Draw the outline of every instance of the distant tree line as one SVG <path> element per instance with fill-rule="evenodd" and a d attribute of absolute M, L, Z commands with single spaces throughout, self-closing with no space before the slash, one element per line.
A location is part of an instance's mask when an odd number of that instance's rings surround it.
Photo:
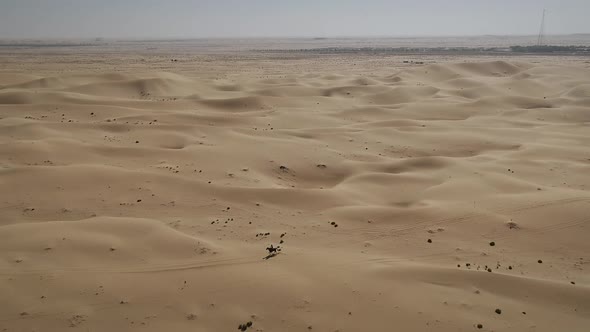
<path fill-rule="evenodd" d="M 299 53 L 322 54 L 470 54 L 523 53 L 540 53 L 549 54 L 553 53 L 565 55 L 590 55 L 590 46 L 565 46 L 543 45 L 539 46 L 521 46 L 499 47 L 362 47 L 356 48 L 352 47 L 331 47 L 303 49 L 264 49 L 252 50 L 257 52 L 274 53 Z"/>
<path fill-rule="evenodd" d="M 536 45 L 532 46 L 511 46 L 510 49 L 512 52 L 523 53 L 590 53 L 590 47 L 586 46 L 566 46 L 544 45 Z"/>

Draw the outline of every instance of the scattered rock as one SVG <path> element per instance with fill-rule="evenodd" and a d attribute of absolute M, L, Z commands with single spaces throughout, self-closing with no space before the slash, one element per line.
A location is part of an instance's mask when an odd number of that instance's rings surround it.
<path fill-rule="evenodd" d="M 493 247 L 494 245 L 495 247 L 495 242 L 493 241 L 488 244 Z"/>
<path fill-rule="evenodd" d="M 543 262 L 543 261 L 539 259 L 537 262 L 540 264 L 544 263 Z"/>
<path fill-rule="evenodd" d="M 484 328 L 483 327 L 483 325 L 481 324 L 477 324 L 477 328 L 480 329 Z"/>
<path fill-rule="evenodd" d="M 242 331 L 246 331 L 248 328 L 252 327 L 253 323 L 250 321 L 246 322 L 248 323 L 241 324 L 238 326 L 238 330 Z"/>
<path fill-rule="evenodd" d="M 428 243 L 432 243 L 432 239 L 428 239 L 427 241 Z"/>
<path fill-rule="evenodd" d="M 508 222 L 507 225 L 509 228 L 510 229 L 516 229 L 516 230 L 520 229 L 520 228 L 517 223 L 510 221 L 512 222 Z"/>
<path fill-rule="evenodd" d="M 499 309 L 495 309 L 495 313 L 500 315 L 502 312 L 502 310 L 498 308 Z"/>

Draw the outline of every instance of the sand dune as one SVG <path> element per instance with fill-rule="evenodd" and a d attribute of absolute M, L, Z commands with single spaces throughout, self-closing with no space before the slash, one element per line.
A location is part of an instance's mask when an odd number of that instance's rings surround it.
<path fill-rule="evenodd" d="M 561 63 L 551 58 L 492 60 L 465 59 L 417 65 L 403 64 L 400 58 L 382 58 L 380 64 L 346 55 L 316 72 L 316 58 L 292 60 L 293 68 L 281 60 L 265 59 L 257 69 L 225 58 L 173 68 L 168 59 L 151 59 L 142 70 L 117 60 L 120 71 L 88 70 L 80 64 L 63 67 L 0 72 L 0 309 L 0 331 L 230 331 L 251 320 L 253 331 L 588 331 L 590 324 L 589 226 L 590 222 L 590 69 L 584 61 Z M 270 244 L 282 246 L 280 254 L 265 260 Z"/>

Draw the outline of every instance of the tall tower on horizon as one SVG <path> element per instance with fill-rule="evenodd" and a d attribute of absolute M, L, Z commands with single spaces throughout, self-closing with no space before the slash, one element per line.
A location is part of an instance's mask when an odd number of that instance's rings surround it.
<path fill-rule="evenodd" d="M 545 17 L 546 11 L 544 8 L 543 11 L 540 29 L 538 36 L 537 43 L 538 46 L 544 45 L 545 41 L 544 42 L 545 36 Z"/>

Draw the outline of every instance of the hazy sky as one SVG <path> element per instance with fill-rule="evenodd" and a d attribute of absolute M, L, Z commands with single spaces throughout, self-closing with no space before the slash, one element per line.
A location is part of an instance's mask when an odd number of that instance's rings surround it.
<path fill-rule="evenodd" d="M 409 36 L 428 35 L 537 34 L 543 8 L 547 8 L 546 29 L 548 34 L 590 33 L 590 0 L 365 0 L 123 0 L 0 0 L 0 38 L 121 37 L 233 37 L 260 36 L 310 36 L 317 37 L 340 36 Z"/>

